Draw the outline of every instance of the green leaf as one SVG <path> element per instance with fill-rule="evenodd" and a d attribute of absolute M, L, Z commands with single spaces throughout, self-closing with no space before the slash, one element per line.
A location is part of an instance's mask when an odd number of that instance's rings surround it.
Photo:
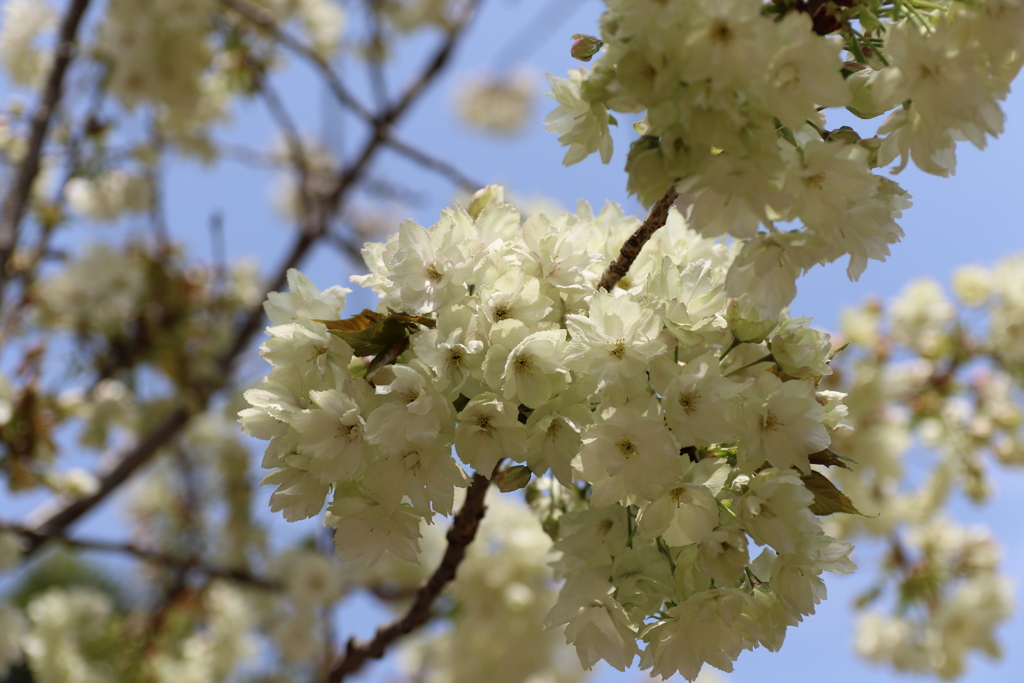
<path fill-rule="evenodd" d="M 800 477 L 807 488 L 814 496 L 814 501 L 809 507 L 811 512 L 819 516 L 826 516 L 838 512 L 861 515 L 850 499 L 837 488 L 829 479 L 819 472 L 811 472 Z"/>
<path fill-rule="evenodd" d="M 813 453 L 808 456 L 810 464 L 830 467 L 834 466 L 849 470 L 853 470 L 847 463 L 857 464 L 853 459 L 839 455 L 827 448 L 819 452 Z"/>

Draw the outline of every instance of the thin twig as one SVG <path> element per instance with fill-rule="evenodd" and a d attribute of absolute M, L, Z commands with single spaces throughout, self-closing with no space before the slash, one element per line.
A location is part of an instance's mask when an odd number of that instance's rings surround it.
<path fill-rule="evenodd" d="M 390 148 L 422 166 L 445 177 L 458 187 L 468 192 L 474 192 L 485 185 L 465 175 L 450 163 L 430 156 L 416 148 L 415 148 L 392 137 L 386 141 Z"/>
<path fill-rule="evenodd" d="M 0 221 L 0 289 L 6 281 L 8 276 L 7 265 L 17 245 L 19 228 L 29 200 L 32 186 L 39 172 L 42 150 L 52 119 L 62 97 L 64 77 L 74 55 L 78 28 L 90 0 L 72 0 L 62 21 L 50 71 L 48 75 L 41 99 L 33 113 L 26 154 L 19 165 L 14 181 L 4 201 Z"/>
<path fill-rule="evenodd" d="M 74 539 L 59 535 L 50 535 L 18 525 L 0 522 L 0 530 L 18 534 L 24 537 L 30 545 L 40 545 L 44 542 L 54 541 L 76 549 L 130 554 L 140 559 L 171 567 L 197 571 L 212 577 L 225 579 L 271 591 L 278 591 L 284 589 L 279 581 L 255 575 L 248 571 L 218 567 L 204 563 L 197 559 L 182 558 L 138 546 L 134 544 L 84 539 Z"/>
<path fill-rule="evenodd" d="M 463 11 L 451 27 L 446 38 L 424 70 L 406 89 L 401 98 L 386 112 L 376 119 L 379 123 L 375 127 L 373 136 L 363 152 L 340 179 L 329 197 L 330 204 L 336 208 L 352 182 L 352 176 L 362 171 L 379 145 L 388 141 L 387 132 L 392 124 L 401 117 L 415 100 L 446 65 L 466 28 L 474 16 L 481 0 L 469 0 L 464 7 Z"/>
<path fill-rule="evenodd" d="M 431 607 L 448 583 L 452 581 L 469 545 L 473 541 L 485 512 L 484 500 L 490 481 L 478 472 L 467 492 L 465 502 L 456 515 L 447 535 L 448 545 L 440 564 L 428 580 L 420 586 L 411 605 L 401 617 L 378 628 L 371 641 L 358 641 L 353 638 L 348 641 L 345 651 L 335 662 L 327 678 L 327 683 L 339 683 L 348 675 L 359 671 L 368 659 L 379 659 L 394 641 L 426 623 L 431 615 Z"/>
<path fill-rule="evenodd" d="M 220 0 L 221 3 L 230 8 L 252 23 L 258 26 L 275 40 L 301 56 L 312 64 L 323 76 L 329 88 L 342 105 L 350 109 L 366 121 L 374 121 L 374 115 L 352 95 L 334 72 L 327 61 L 310 47 L 280 27 L 275 21 L 270 11 L 256 5 L 249 0 Z"/>
<path fill-rule="evenodd" d="M 149 217 L 151 226 L 158 245 L 163 249 L 168 249 L 171 243 L 165 214 L 161 189 L 161 153 L 163 146 L 163 138 L 160 132 L 155 116 L 151 116 L 149 123 L 150 144 L 154 151 L 154 160 L 146 166 L 145 176 L 150 186 L 151 197 L 150 195 Z"/>
<path fill-rule="evenodd" d="M 271 169 L 281 169 L 287 167 L 287 163 L 274 155 L 263 150 L 259 150 L 235 144 L 218 142 L 214 144 L 217 149 L 218 157 L 252 167 Z"/>
<path fill-rule="evenodd" d="M 381 19 L 379 3 L 374 0 L 365 0 L 366 9 L 369 15 L 370 29 L 370 45 L 368 50 L 367 59 L 369 78 L 375 101 L 379 110 L 386 110 L 388 103 L 387 85 L 382 61 L 384 45 L 383 34 L 383 23 Z"/>
<path fill-rule="evenodd" d="M 310 222 L 313 197 L 310 182 L 310 167 L 303 143 L 296 124 L 275 91 L 265 80 L 260 87 L 260 91 L 271 115 L 285 139 L 285 143 L 288 149 L 289 157 L 298 178 L 298 185 L 300 202 L 299 216 L 303 232 L 309 231 L 314 229 Z"/>
<path fill-rule="evenodd" d="M 269 12 L 255 6 L 248 0 L 219 0 L 224 4 L 264 30 L 274 39 L 308 61 L 323 77 L 329 89 L 341 105 L 351 110 L 361 119 L 372 127 L 374 136 L 400 154 L 419 164 L 448 178 L 464 189 L 472 191 L 484 186 L 460 173 L 450 164 L 397 139 L 391 129 L 392 124 L 402 115 L 409 104 L 416 99 L 423 87 L 430 82 L 447 61 L 456 41 L 472 16 L 479 0 L 468 3 L 465 11 L 449 32 L 447 40 L 430 65 L 405 93 L 398 103 L 386 109 L 376 116 L 353 96 L 344 85 L 329 63 L 303 42 L 280 27 Z"/>
<path fill-rule="evenodd" d="M 678 196 L 673 184 L 664 195 L 652 208 L 647 218 L 622 246 L 619 255 L 608 265 L 601 278 L 597 288 L 611 291 L 626 274 L 640 253 L 643 247 L 656 231 L 665 225 L 670 208 Z"/>
<path fill-rule="evenodd" d="M 34 535 L 29 537 L 25 555 L 31 555 L 52 538 L 61 537 L 65 529 L 103 500 L 130 477 L 187 424 L 193 412 L 184 406 L 176 410 L 144 439 L 122 456 L 110 470 L 99 477 L 97 490 L 92 494 L 75 500 L 56 511 L 34 529 Z"/>

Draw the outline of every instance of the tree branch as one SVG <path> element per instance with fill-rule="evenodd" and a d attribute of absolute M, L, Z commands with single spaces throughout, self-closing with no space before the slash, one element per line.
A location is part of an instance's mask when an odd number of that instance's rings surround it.
<path fill-rule="evenodd" d="M 18 525 L 0 522 L 0 530 L 20 535 L 31 544 L 37 545 L 47 541 L 55 541 L 77 549 L 109 552 L 126 553 L 143 560 L 183 570 L 194 570 L 215 578 L 219 578 L 241 583 L 268 591 L 280 591 L 284 587 L 278 581 L 258 576 L 247 571 L 213 566 L 196 559 L 183 558 L 148 549 L 129 543 L 122 543 L 94 540 L 68 538 L 61 535 L 50 535 Z"/>
<path fill-rule="evenodd" d="M 652 208 L 647 218 L 622 246 L 619 255 L 608 265 L 601 278 L 597 288 L 611 291 L 626 274 L 640 253 L 643 247 L 656 231 L 665 225 L 670 208 L 678 196 L 673 184 L 659 201 Z"/>
<path fill-rule="evenodd" d="M 250 343 L 254 334 L 259 330 L 264 319 L 263 307 L 261 303 L 249 310 L 238 329 L 233 343 L 219 359 L 222 380 L 214 386 L 204 387 L 196 401 L 179 407 L 141 441 L 125 453 L 113 468 L 100 477 L 98 489 L 93 495 L 78 499 L 57 510 L 35 528 L 38 535 L 30 540 L 27 555 L 37 551 L 50 537 L 59 536 L 72 524 L 102 501 L 122 484 L 186 426 L 193 415 L 205 409 L 210 394 L 226 385 L 231 375 L 235 360 Z M 316 212 L 312 220 L 315 230 L 300 230 L 292 247 L 269 282 L 262 299 L 266 300 L 266 293 L 280 290 L 285 284 L 288 269 L 297 266 L 313 246 L 328 233 L 329 218 L 338 212 L 348 193 L 362 177 L 370 161 L 385 139 L 378 130 L 366 143 L 356 162 L 340 174 L 330 193 L 316 204 Z M 389 125 L 398 119 L 443 68 L 480 0 L 471 0 L 442 45 L 429 62 L 421 74 L 381 119 Z M 235 2 L 239 0 L 221 0 L 225 2 Z"/>
<path fill-rule="evenodd" d="M 260 91 L 271 115 L 285 139 L 286 145 L 290 159 L 298 178 L 299 210 L 299 219 L 303 233 L 316 229 L 310 222 L 313 197 L 313 189 L 310 185 L 310 167 L 303 143 L 297 127 L 285 106 L 269 83 L 265 81 L 260 84 Z"/>
<path fill-rule="evenodd" d="M 347 643 L 345 653 L 337 659 L 327 677 L 327 683 L 339 683 L 348 675 L 359 671 L 368 659 L 380 659 L 393 642 L 429 621 L 432 605 L 447 585 L 454 579 L 458 568 L 465 556 L 467 548 L 474 539 L 486 509 L 484 501 L 490 481 L 478 472 L 467 492 L 464 504 L 456 515 L 447 535 L 448 545 L 440 564 L 426 582 L 417 590 L 412 604 L 401 617 L 378 628 L 372 640 L 359 642 L 352 638 Z M 496 465 L 492 478 L 498 469 Z"/>
<path fill-rule="evenodd" d="M 447 40 L 428 67 L 406 92 L 397 104 L 386 109 L 376 116 L 351 94 L 328 62 L 311 48 L 279 26 L 268 11 L 255 6 L 248 0 L 220 0 L 220 2 L 263 30 L 275 40 L 307 60 L 322 76 L 329 89 L 341 105 L 351 110 L 361 119 L 372 127 L 374 136 L 400 154 L 429 170 L 439 173 L 467 191 L 474 191 L 484 186 L 461 173 L 450 164 L 395 138 L 390 126 L 403 114 L 405 109 L 446 63 L 458 37 L 473 14 L 480 0 L 472 0 L 449 32 Z"/>
<path fill-rule="evenodd" d="M 374 115 L 352 95 L 337 76 L 327 61 L 304 43 L 280 27 L 275 21 L 270 11 L 256 5 L 249 0 L 219 0 L 222 4 L 232 9 L 248 21 L 262 29 L 276 41 L 306 59 L 324 78 L 328 87 L 342 105 L 350 109 L 366 121 L 374 121 Z"/>
<path fill-rule="evenodd" d="M 418 149 L 389 136 L 386 142 L 391 149 L 423 167 L 445 177 L 458 187 L 468 192 L 473 192 L 484 187 L 483 184 L 465 175 L 454 166 L 446 161 L 432 157 Z"/>
<path fill-rule="evenodd" d="M 42 149 L 54 114 L 62 96 L 64 76 L 74 55 L 78 28 L 90 0 L 72 0 L 62 21 L 51 67 L 40 102 L 33 113 L 26 154 L 19 165 L 16 176 L 3 204 L 0 226 L 0 288 L 8 278 L 7 265 L 17 245 L 19 228 L 27 206 L 32 186 L 39 172 Z"/>

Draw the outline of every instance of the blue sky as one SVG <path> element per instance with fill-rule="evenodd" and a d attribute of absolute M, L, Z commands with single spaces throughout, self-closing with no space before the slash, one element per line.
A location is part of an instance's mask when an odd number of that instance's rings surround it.
<path fill-rule="evenodd" d="M 398 136 L 450 162 L 475 179 L 505 184 L 518 197 L 544 197 L 572 208 L 580 197 L 599 207 L 606 200 L 618 201 L 635 214 L 641 210 L 625 193 L 624 159 L 632 131 L 623 125 L 612 162 L 606 166 L 593 157 L 570 169 L 560 165 L 564 150 L 541 123 L 552 104 L 542 96 L 544 71 L 559 75 L 580 65 L 568 55 L 571 33 L 597 33 L 596 19 L 603 6 L 598 0 L 556 0 L 567 8 L 553 12 L 540 0 L 490 0 L 455 56 L 452 71 L 437 81 L 398 127 Z M 801 280 L 792 315 L 814 317 L 818 327 L 835 330 L 841 310 L 871 295 L 891 297 L 913 278 L 928 275 L 945 282 L 956 266 L 966 263 L 991 263 L 1003 255 L 1024 249 L 1024 186 L 1020 160 L 1024 157 L 1024 97 L 1014 93 L 1006 103 L 1007 131 L 984 152 L 962 144 L 956 178 L 942 180 L 908 168 L 897 180 L 913 195 L 915 205 L 900 221 L 907 235 L 887 263 L 872 262 L 858 283 L 847 281 L 844 263 L 817 269 Z M 187 242 L 195 257 L 209 258 L 208 218 L 217 211 L 224 215 L 228 257 L 254 257 L 266 272 L 275 268 L 292 230 L 266 199 L 277 185 L 273 173 L 245 168 L 230 161 L 208 168 L 191 161 L 177 161 L 168 168 L 169 193 L 166 199 L 172 235 Z M 899 680 L 884 669 L 868 666 L 851 654 L 852 624 L 850 602 L 871 577 L 866 573 L 849 577 L 828 577 L 830 599 L 802 626 L 792 629 L 780 654 L 759 651 L 742 655 L 730 680 L 743 683 L 829 679 L 831 683 Z M 538 98 L 524 134 L 507 139 L 463 130 L 454 117 L 454 97 L 459 79 L 467 73 L 508 68 L 523 60 L 538 78 Z M 350 155 L 363 128 L 335 107 L 318 81 L 304 68 L 292 67 L 278 75 L 277 87 L 304 131 L 323 135 Z M 1018 471 L 998 476 L 998 495 L 982 514 L 959 502 L 955 510 L 960 519 L 989 522 L 1006 545 L 1005 567 L 1024 578 L 1024 541 L 1014 506 L 1024 492 L 1024 479 Z M 428 226 L 456 195 L 449 182 L 418 170 L 392 153 L 384 154 L 371 173 L 421 193 L 424 201 L 397 214 Z M 976 659 L 966 682 L 1017 683 L 1024 668 L 1024 652 L 1010 644 L 1024 642 L 1024 618 L 1018 616 L 1001 633 L 1007 656 L 998 664 Z M 276 135 L 259 102 L 237 106 L 230 124 L 219 129 L 216 139 L 267 149 Z M 320 287 L 346 283 L 353 265 L 330 249 L 321 249 L 302 266 Z M 435 36 L 423 36 L 397 54 L 390 71 L 394 94 Z M 111 536 L 117 501 L 81 525 L 82 534 Z M 624 673 L 603 672 L 599 680 L 641 680 L 647 676 L 637 671 Z M 358 64 L 349 58 L 338 65 L 343 75 L 353 77 L 360 92 Z M 363 622 L 362 633 L 369 630 L 377 617 L 361 609 L 349 615 Z M 352 295 L 352 310 L 373 305 L 369 297 Z M 258 359 L 244 365 L 248 376 L 256 376 L 263 370 Z M 13 511 L 10 503 L 0 501 L 0 513 Z M 857 556 L 868 557 L 872 549 L 864 547 Z"/>

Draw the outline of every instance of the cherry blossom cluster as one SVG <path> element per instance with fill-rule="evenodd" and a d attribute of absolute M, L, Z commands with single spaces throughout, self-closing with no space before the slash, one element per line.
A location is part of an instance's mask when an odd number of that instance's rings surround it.
<path fill-rule="evenodd" d="M 857 604 L 868 612 L 860 619 L 856 646 L 861 655 L 902 670 L 933 672 L 950 679 L 964 674 L 971 654 L 1001 655 L 996 631 L 1012 614 L 1012 585 L 1001 560 L 998 540 L 984 528 L 966 528 L 950 517 L 956 510 L 949 504 L 958 493 L 980 505 L 998 489 L 992 463 L 1018 468 L 1024 461 L 1024 419 L 1019 402 L 1024 360 L 1020 352 L 1024 327 L 1024 276 L 1019 255 L 1011 255 L 989 268 L 974 264 L 958 269 L 952 279 L 952 298 L 938 281 L 927 278 L 912 282 L 886 307 L 876 300 L 844 312 L 841 333 L 850 343 L 835 371 L 821 385 L 848 393 L 848 420 L 856 429 L 837 435 L 832 448 L 857 462 L 856 471 L 836 470 L 834 479 L 867 516 L 833 516 L 826 523 L 827 532 L 846 541 L 873 536 L 883 547 L 876 576 Z"/>
<path fill-rule="evenodd" d="M 371 274 L 351 278 L 381 297 L 376 315 L 366 311 L 339 324 L 347 290 L 337 286 L 321 291 L 297 270 L 289 273 L 290 292 L 271 294 L 265 308 L 272 324 L 260 352 L 273 367 L 261 387 L 245 393 L 251 407 L 240 412 L 245 432 L 269 442 L 264 460 L 273 508 L 291 521 L 316 516 L 326 507 L 339 558 L 370 566 L 387 553 L 415 563 L 421 523 L 452 512 L 455 490 L 468 484 L 467 467 L 494 480 L 503 491 L 521 488 L 536 474 L 532 498 L 561 554 L 555 573 L 567 582 L 547 622 L 564 630 L 587 669 L 601 658 L 622 669 L 636 658 L 656 674 L 682 673 L 692 681 L 705 661 L 726 670 L 744 648 L 780 648 L 787 627 L 798 623 L 826 595 L 821 572 L 851 572 L 850 545 L 825 535 L 817 515 L 856 508 L 811 465 L 836 465 L 841 459 L 827 450 L 834 430 L 847 428 L 841 394 L 816 390 L 817 379 L 831 372 L 829 337 L 809 327 L 809 319 L 762 318 L 748 301 L 727 298 L 725 278 L 738 249 L 691 232 L 675 210 L 613 292 L 595 289 L 608 258 L 639 224 L 611 203 L 595 216 L 587 205 L 553 220 L 542 214 L 524 220 L 493 186 L 477 194 L 468 208 L 450 209 L 428 230 L 408 221 L 384 243 L 368 243 L 363 253 Z M 384 366 L 353 352 L 390 325 L 407 334 Z M 357 320 L 378 320 L 352 336 Z"/>
<path fill-rule="evenodd" d="M 643 114 L 626 163 L 630 191 L 649 205 L 674 185 L 681 194 L 691 227 L 706 237 L 730 234 L 745 244 L 725 285 L 731 296 L 751 290 L 763 315 L 773 315 L 794 298 L 796 277 L 814 265 L 849 256 L 848 276 L 857 279 L 870 259 L 884 260 L 903 233 L 895 221 L 909 204 L 908 195 L 895 182 L 872 172 L 902 157 L 896 172 L 912 160 L 924 171 L 946 177 L 955 170 L 955 142 L 968 139 L 979 148 L 1002 130 L 1003 115 L 999 105 L 1021 65 L 1024 13 L 1016 0 L 983 0 L 979 2 L 815 3 L 751 0 L 610 0 L 601 21 L 601 38 L 579 38 L 573 52 L 586 60 L 604 45 L 591 70 L 570 71 L 567 78 L 551 77 L 552 96 L 559 103 L 546 122 L 568 148 L 564 163 L 573 164 L 597 151 L 607 164 L 612 154 L 611 113 Z M 864 120 L 890 114 L 874 135 L 864 137 L 849 126 L 827 130 L 824 110 L 843 107 Z M 749 287 L 754 272 L 760 287 Z"/>

